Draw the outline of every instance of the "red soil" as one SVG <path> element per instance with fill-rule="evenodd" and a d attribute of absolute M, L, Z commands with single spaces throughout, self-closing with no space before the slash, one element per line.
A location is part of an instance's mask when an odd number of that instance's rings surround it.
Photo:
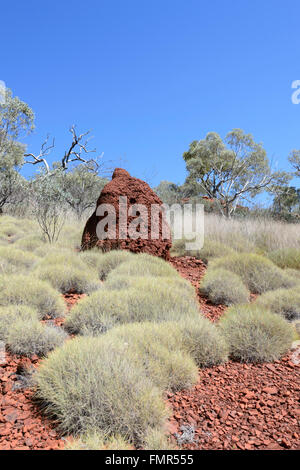
<path fill-rule="evenodd" d="M 39 360 L 36 356 L 29 359 L 22 358 L 6 353 L 6 363 L 2 364 L 0 368 L 0 450 L 39 450 L 37 449 L 45 450 L 62 449 L 64 446 L 64 441 L 60 439 L 52 423 L 41 416 L 40 412 L 33 403 L 33 391 L 27 386 L 23 382 L 20 378 L 23 376 L 24 368 L 37 367 Z M 22 384 L 25 388 L 18 389 Z"/>

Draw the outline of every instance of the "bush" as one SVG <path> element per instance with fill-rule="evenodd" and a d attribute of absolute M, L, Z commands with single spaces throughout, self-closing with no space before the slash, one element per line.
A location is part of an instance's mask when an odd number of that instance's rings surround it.
<path fill-rule="evenodd" d="M 222 363 L 228 360 L 229 349 L 226 341 L 220 332 L 218 328 L 205 318 L 200 317 L 195 321 L 187 318 L 183 320 L 178 324 L 181 332 L 183 349 L 194 359 L 198 367 L 208 367 Z"/>
<path fill-rule="evenodd" d="M 197 382 L 198 374 L 198 369 L 195 363 L 190 356 L 180 346 L 180 331 L 176 323 L 170 322 L 159 324 L 148 323 L 128 324 L 112 329 L 107 335 L 114 344 L 121 344 L 126 346 L 126 356 L 132 365 L 136 365 L 137 368 L 141 368 L 154 384 L 162 390 L 178 390 L 188 388 Z"/>
<path fill-rule="evenodd" d="M 86 434 L 68 443 L 64 450 L 132 450 L 132 446 L 127 442 L 120 436 L 108 436 L 98 432 L 94 431 Z"/>
<path fill-rule="evenodd" d="M 127 251 L 121 250 L 114 250 L 109 252 L 102 255 L 101 260 L 101 264 L 99 267 L 99 279 L 104 280 L 110 272 L 118 266 L 126 261 L 128 261 L 134 257 L 135 256 L 131 253 Z"/>
<path fill-rule="evenodd" d="M 48 415 L 56 417 L 63 432 L 75 434 L 96 431 L 103 432 L 108 435 L 119 434 L 123 437 L 136 442 L 142 439 L 145 432 L 149 427 L 159 427 L 164 424 L 167 414 L 162 398 L 161 393 L 144 374 L 142 370 L 133 366 L 126 357 L 126 346 L 112 344 L 106 336 L 99 338 L 86 337 L 74 339 L 65 343 L 62 347 L 55 350 L 45 359 L 39 368 L 36 378 L 37 386 L 37 396 L 43 403 L 43 408 Z"/>
<path fill-rule="evenodd" d="M 33 252 L 39 248 L 44 246 L 45 244 L 44 240 L 39 236 L 28 236 L 21 238 L 14 243 L 14 247 L 23 250 L 31 252 Z M 48 245 L 45 246 L 49 249 Z"/>
<path fill-rule="evenodd" d="M 31 275 L 11 275 L 9 276 L 0 276 L 0 306 L 21 304 L 34 307 L 38 312 L 40 318 L 44 318 L 48 316 L 52 318 L 65 316 L 64 315 L 66 308 L 65 304 L 59 293 L 52 288 L 47 282 L 37 279 Z"/>
<path fill-rule="evenodd" d="M 268 254 L 268 258 L 275 264 L 281 268 L 288 268 L 298 270 L 300 270 L 300 249 L 294 248 L 283 248 L 285 249 L 280 249 L 273 251 Z"/>
<path fill-rule="evenodd" d="M 7 341 L 10 351 L 14 354 L 29 356 L 31 356 L 35 354 L 42 357 L 55 348 L 62 345 L 68 335 L 60 328 L 52 326 L 48 326 L 41 324 L 37 319 L 21 319 L 14 322 L 10 327 L 7 337 Z"/>
<path fill-rule="evenodd" d="M 205 275 L 200 284 L 200 292 L 206 295 L 212 303 L 217 304 L 230 305 L 240 303 L 245 303 L 249 301 L 250 293 L 239 276 L 223 268 L 208 270 Z"/>
<path fill-rule="evenodd" d="M 82 261 L 88 266 L 92 269 L 97 270 L 98 274 L 99 272 L 103 258 L 103 254 L 102 253 L 99 249 L 94 249 L 96 250 L 89 250 L 79 253 L 79 256 Z"/>
<path fill-rule="evenodd" d="M 93 271 L 89 271 L 87 267 L 83 270 L 73 266 L 60 264 L 52 265 L 46 266 L 41 266 L 36 269 L 33 274 L 39 279 L 46 281 L 62 293 L 66 293 L 72 291 L 79 293 L 89 293 L 100 288 L 101 284 L 97 276 L 97 273 Z"/>
<path fill-rule="evenodd" d="M 24 271 L 33 267 L 38 261 L 38 257 L 33 254 L 25 252 L 21 250 L 10 247 L 4 246 L 5 247 L 0 246 L 0 272 L 4 274 L 8 274 L 16 272 Z"/>
<path fill-rule="evenodd" d="M 18 320 L 24 320 L 22 321 L 33 320 L 38 320 L 38 312 L 34 308 L 24 305 L 9 305 L 11 306 L 0 307 L 0 340 L 6 342 L 9 331 L 12 324 Z"/>
<path fill-rule="evenodd" d="M 98 335 L 104 333 L 111 328 L 117 323 L 126 322 L 129 316 L 127 296 L 127 292 L 121 292 L 116 296 L 114 292 L 105 291 L 103 288 L 101 291 L 93 293 L 88 297 L 82 299 L 73 307 L 65 321 L 65 328 L 72 333 L 84 335 Z"/>
<path fill-rule="evenodd" d="M 292 320 L 300 318 L 300 293 L 298 287 L 293 289 L 280 289 L 270 292 L 268 292 L 257 298 L 255 303 L 259 308 L 268 309 L 273 313 L 280 314 L 288 320 Z"/>
<path fill-rule="evenodd" d="M 153 292 L 155 289 L 159 289 L 161 285 L 165 290 L 173 291 L 180 290 L 183 295 L 189 296 L 190 299 L 196 299 L 195 289 L 190 282 L 180 277 L 169 277 L 159 278 L 152 276 L 134 277 L 129 277 L 122 275 L 116 275 L 113 270 L 108 276 L 106 281 L 104 285 L 106 289 L 113 290 L 119 290 L 124 289 L 135 288 L 141 291 L 149 289 Z"/>
<path fill-rule="evenodd" d="M 300 270 L 293 269 L 289 268 L 285 269 L 284 268 L 284 273 L 290 277 L 294 278 L 296 282 L 300 284 Z M 298 281 L 299 278 L 299 283 Z"/>
<path fill-rule="evenodd" d="M 293 326 L 280 316 L 272 313 L 257 306 L 246 306 L 231 307 L 220 320 L 220 327 L 230 347 L 230 353 L 232 358 L 245 362 L 269 362 L 280 359 L 281 355 L 287 352 L 291 345 L 293 338 Z"/>
<path fill-rule="evenodd" d="M 168 281 L 163 279 L 159 284 L 155 283 L 147 285 L 147 278 L 145 283 L 141 282 L 139 286 L 119 291 L 117 296 L 113 290 L 103 289 L 92 294 L 87 298 L 82 299 L 78 303 L 72 310 L 68 316 L 65 325 L 70 332 L 86 335 L 98 335 L 108 330 L 117 324 L 149 321 L 156 322 L 161 322 L 169 320 L 176 320 L 190 316 L 193 318 L 198 318 L 199 312 L 194 293 L 190 295 L 183 294 L 182 290 L 178 289 L 168 289 Z M 141 285 L 144 285 L 144 290 L 141 290 Z"/>
<path fill-rule="evenodd" d="M 48 267 L 61 265 L 62 266 L 68 266 L 74 268 L 72 269 L 86 270 L 86 264 L 82 260 L 78 254 L 73 252 L 66 249 L 61 249 L 54 247 L 49 253 L 49 247 L 48 250 L 49 254 L 42 259 L 39 263 L 38 267 L 44 267 L 48 268 Z"/>
<path fill-rule="evenodd" d="M 170 440 L 167 436 L 165 431 L 163 429 L 157 428 L 152 428 L 146 433 L 144 450 L 175 450 L 175 446 Z"/>
<path fill-rule="evenodd" d="M 295 281 L 287 275 L 270 261 L 262 256 L 256 254 L 240 253 L 235 255 L 214 260 L 209 263 L 209 270 L 225 269 L 230 271 L 241 277 L 242 280 L 247 287 L 251 292 L 260 294 L 269 290 L 274 290 L 280 288 L 286 288 L 295 286 Z"/>

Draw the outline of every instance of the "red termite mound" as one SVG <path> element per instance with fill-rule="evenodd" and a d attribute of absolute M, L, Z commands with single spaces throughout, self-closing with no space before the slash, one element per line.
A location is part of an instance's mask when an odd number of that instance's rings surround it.
<path fill-rule="evenodd" d="M 82 250 L 90 249 L 96 247 L 104 251 L 108 251 L 114 249 L 122 249 L 137 253 L 143 252 L 166 259 L 170 258 L 169 251 L 172 244 L 170 236 L 165 229 L 167 226 L 163 213 L 161 200 L 144 181 L 133 177 L 124 169 L 116 168 L 113 174 L 112 179 L 103 189 L 97 202 L 96 208 L 94 212 L 87 222 L 82 237 Z M 104 236 L 99 234 L 99 224 L 98 226 L 98 235 L 96 229 L 99 222 L 103 221 L 103 227 L 108 220 L 107 216 L 110 212 L 105 205 L 109 205 L 114 208 L 115 214 L 115 224 L 106 223 L 106 232 Z M 120 200 L 122 204 L 126 201 L 127 206 L 120 206 Z M 138 204 L 143 206 L 136 206 Z"/>

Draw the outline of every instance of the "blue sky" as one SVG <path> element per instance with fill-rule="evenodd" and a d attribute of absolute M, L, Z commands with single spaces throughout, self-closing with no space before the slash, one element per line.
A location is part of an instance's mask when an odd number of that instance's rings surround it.
<path fill-rule="evenodd" d="M 300 105 L 291 104 L 292 82 L 300 78 L 300 37 L 299 28 L 300 2 L 285 0 L 213 0 L 209 1 L 181 0 L 125 0 L 75 0 L 15 1 L 0 3 L 0 77 L 15 94 L 30 104 L 36 114 L 36 129 L 34 135 L 27 139 L 28 149 L 36 153 L 47 132 L 56 137 L 56 150 L 52 156 L 54 160 L 59 158 L 69 141 L 68 127 L 75 122 L 81 131 L 91 129 L 94 136 L 92 143 L 105 157 L 128 169 L 132 175 L 146 179 L 155 186 L 161 179 L 182 183 L 185 177 L 185 168 L 182 155 L 192 140 L 203 138 L 211 130 L 223 135 L 236 126 L 254 135 L 255 139 L 263 143 L 275 167 L 287 168 L 286 157 L 291 149 L 300 147 Z"/>

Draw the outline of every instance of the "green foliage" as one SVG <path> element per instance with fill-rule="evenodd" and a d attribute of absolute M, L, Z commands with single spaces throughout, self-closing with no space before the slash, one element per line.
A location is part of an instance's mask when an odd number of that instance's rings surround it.
<path fill-rule="evenodd" d="M 212 303 L 217 304 L 229 305 L 248 302 L 250 297 L 250 292 L 243 283 L 240 277 L 232 272 L 222 268 L 216 269 L 208 270 L 200 283 L 200 291 L 207 296 Z"/>
<path fill-rule="evenodd" d="M 24 134 L 29 133 L 33 130 L 34 115 L 30 107 L 24 102 L 17 97 L 13 97 L 10 89 L 5 89 L 5 99 L 4 103 L 0 103 L 0 211 L 2 211 L 3 206 L 7 204 L 14 204 L 20 201 L 20 196 L 22 192 L 22 188 L 26 185 L 26 180 L 20 176 L 17 170 L 23 164 L 23 156 L 26 146 L 18 141 Z"/>
<path fill-rule="evenodd" d="M 79 220 L 86 210 L 95 206 L 95 204 L 103 188 L 108 181 L 106 178 L 99 177 L 95 171 L 88 166 L 83 164 L 81 164 L 71 171 L 59 173 L 59 179 L 58 183 L 62 189 L 64 201 L 75 213 Z"/>
<path fill-rule="evenodd" d="M 227 361 L 228 357 L 228 345 L 216 326 L 211 323 L 208 319 L 199 316 L 197 320 L 187 318 L 178 323 L 180 328 L 183 348 L 195 361 L 198 367 L 208 367 L 222 363 Z"/>
<path fill-rule="evenodd" d="M 279 177 L 288 179 L 287 175 L 271 173 L 268 159 L 266 153 L 261 144 L 256 143 L 250 134 L 245 134 L 241 129 L 234 129 L 228 133 L 224 142 L 218 134 L 212 132 L 208 133 L 205 139 L 192 142 L 188 151 L 182 155 L 186 163 L 189 182 L 193 181 L 201 186 L 207 196 L 212 199 L 218 201 L 219 211 L 225 216 L 229 217 L 236 209 L 239 201 L 246 198 L 250 195 L 252 197 L 256 195 L 266 187 L 272 185 Z"/>
<path fill-rule="evenodd" d="M 202 260 L 206 265 L 210 259 L 215 258 L 221 257 L 229 255 L 234 254 L 234 250 L 222 243 L 212 240 L 205 240 L 204 245 L 200 250 L 192 250 L 186 251 L 185 247 L 186 239 L 176 240 L 173 243 L 171 253 L 175 256 L 193 256 L 197 258 Z"/>
<path fill-rule="evenodd" d="M 37 310 L 33 308 L 26 305 L 11 305 L 7 306 L 0 306 L 0 340 L 6 342 L 12 324 L 19 320 L 25 321 L 38 321 L 39 317 Z"/>
<path fill-rule="evenodd" d="M 80 259 L 90 268 L 95 270 L 99 273 L 101 266 L 103 258 L 103 253 L 97 248 L 93 250 L 89 250 L 79 253 L 79 255 Z"/>
<path fill-rule="evenodd" d="M 288 320 L 292 320 L 300 318 L 300 292 L 298 287 L 291 289 L 280 289 L 270 292 L 268 292 L 258 297 L 255 303 L 258 307 L 269 310 L 273 313 L 281 315 Z"/>
<path fill-rule="evenodd" d="M 162 279 L 160 283 L 154 281 L 148 285 L 147 280 L 144 283 L 140 280 L 136 287 L 119 290 L 118 295 L 112 290 L 103 289 L 92 294 L 87 298 L 81 299 L 69 314 L 65 324 L 69 331 L 85 335 L 97 335 L 105 332 L 117 324 L 140 322 L 148 321 L 159 322 L 171 320 L 176 320 L 190 316 L 197 319 L 199 312 L 194 293 L 192 289 L 190 294 L 177 288 L 173 290 L 168 288 L 168 279 Z M 140 288 L 144 285 L 144 291 Z"/>
<path fill-rule="evenodd" d="M 269 290 L 274 290 L 280 288 L 286 288 L 295 286 L 295 281 L 287 275 L 283 271 L 273 264 L 270 260 L 259 255 L 253 254 L 241 253 L 238 254 L 214 260 L 209 263 L 209 271 L 219 269 L 224 269 L 232 272 L 239 276 L 250 291 L 250 292 L 260 294 Z"/>
<path fill-rule="evenodd" d="M 121 250 L 114 250 L 104 254 L 101 259 L 101 264 L 99 268 L 99 279 L 104 280 L 110 272 L 118 266 L 126 261 L 129 261 L 134 255 L 131 253 L 127 251 Z"/>
<path fill-rule="evenodd" d="M 118 434 L 135 442 L 140 441 L 148 428 L 159 427 L 163 425 L 167 414 L 160 392 L 144 374 L 142 370 L 131 364 L 126 357 L 126 346 L 114 344 L 104 337 L 97 338 L 85 337 L 66 342 L 62 347 L 55 350 L 44 361 L 39 368 L 36 379 L 37 383 L 37 397 L 43 401 L 43 408 L 48 415 L 56 417 L 63 432 L 75 434 L 96 431 L 103 432 L 108 435 Z"/>
<path fill-rule="evenodd" d="M 19 239 L 14 243 L 14 247 L 23 250 L 31 252 L 35 252 L 39 247 L 43 247 L 45 245 L 44 241 L 41 236 L 35 235 L 29 235 Z M 49 246 L 48 248 L 47 244 L 45 248 L 49 249 Z"/>
<path fill-rule="evenodd" d="M 17 320 L 10 326 L 6 341 L 11 352 L 20 355 L 31 356 L 35 354 L 39 356 L 45 356 L 50 351 L 63 344 L 67 336 L 65 332 L 59 327 L 43 325 L 36 319 L 30 319 L 21 319 Z"/>
<path fill-rule="evenodd" d="M 41 266 L 36 269 L 33 274 L 39 279 L 49 282 L 53 287 L 62 293 L 74 292 L 79 293 L 89 293 L 99 289 L 101 285 L 96 272 L 86 270 L 82 270 L 69 264 L 64 265 L 60 264 L 55 265 L 51 265 L 45 266 Z"/>
<path fill-rule="evenodd" d="M 231 307 L 220 320 L 220 328 L 230 347 L 230 354 L 233 359 L 237 359 L 243 362 L 269 362 L 277 360 L 290 348 L 293 338 L 293 326 L 280 316 L 269 312 L 263 308 L 256 305 L 243 305 L 239 306 Z"/>
<path fill-rule="evenodd" d="M 149 429 L 145 436 L 145 441 L 144 450 L 175 450 L 175 445 L 169 440 L 171 439 L 167 437 L 166 433 L 163 429 L 157 428 L 152 428 L 150 429 Z"/>
<path fill-rule="evenodd" d="M 285 249 L 281 249 L 273 251 L 268 254 L 268 258 L 275 264 L 281 268 L 288 268 L 293 269 L 300 270 L 300 249 L 294 248 L 283 248 Z"/>
<path fill-rule="evenodd" d="M 180 331 L 176 323 L 170 322 L 158 324 L 147 322 L 123 325 L 113 329 L 106 335 L 112 340 L 113 344 L 121 344 L 126 346 L 126 357 L 132 365 L 136 365 L 137 368 L 141 368 L 154 384 L 162 390 L 177 390 L 189 388 L 197 381 L 198 375 L 198 370 L 196 365 L 188 353 L 183 350 L 180 346 Z"/>
<path fill-rule="evenodd" d="M 25 252 L 21 250 L 10 247 L 0 247 L 0 272 L 3 274 L 8 274 L 16 272 L 20 273 L 21 272 L 31 268 L 37 263 L 38 257 L 33 254 Z"/>
<path fill-rule="evenodd" d="M 48 316 L 52 318 L 64 316 L 65 308 L 66 308 L 63 300 L 59 293 L 52 288 L 47 282 L 37 279 L 32 275 L 15 275 L 0 276 L 0 305 L 3 306 L 22 304 L 31 306 L 37 309 L 40 318 L 44 318 Z"/>
<path fill-rule="evenodd" d="M 161 181 L 159 185 L 155 188 L 154 189 L 158 196 L 162 201 L 164 204 L 168 204 L 169 205 L 181 203 L 182 199 L 183 199 L 184 195 L 183 191 L 181 187 L 171 182 L 167 181 Z"/>
<path fill-rule="evenodd" d="M 149 276 L 166 277 L 179 276 L 176 270 L 162 259 L 152 256 L 142 253 L 144 254 L 133 255 L 132 254 L 133 258 L 121 264 L 115 268 L 113 273 L 114 275 L 133 276 Z"/>
<path fill-rule="evenodd" d="M 105 289 L 116 290 L 134 288 L 140 291 L 148 290 L 154 293 L 158 289 L 163 288 L 170 291 L 180 291 L 184 295 L 188 297 L 193 301 L 195 300 L 195 290 L 191 283 L 179 276 L 167 277 L 159 278 L 161 277 L 147 276 L 139 277 L 135 276 L 129 277 L 122 275 L 115 274 L 115 271 L 112 271 L 107 278 L 104 285 Z"/>
<path fill-rule="evenodd" d="M 65 322 L 65 327 L 72 333 L 84 335 L 98 335 L 105 332 L 119 322 L 127 322 L 129 315 L 128 300 L 128 296 L 127 292 L 121 292 L 117 295 L 112 291 L 106 291 L 102 289 L 99 291 L 95 292 L 89 296 L 80 300 L 72 309 Z"/>
<path fill-rule="evenodd" d="M 67 444 L 64 450 L 86 450 L 84 451 L 93 450 L 131 450 L 132 446 L 123 438 L 117 435 L 109 436 L 102 433 L 96 431 L 92 431 L 72 441 Z"/>

